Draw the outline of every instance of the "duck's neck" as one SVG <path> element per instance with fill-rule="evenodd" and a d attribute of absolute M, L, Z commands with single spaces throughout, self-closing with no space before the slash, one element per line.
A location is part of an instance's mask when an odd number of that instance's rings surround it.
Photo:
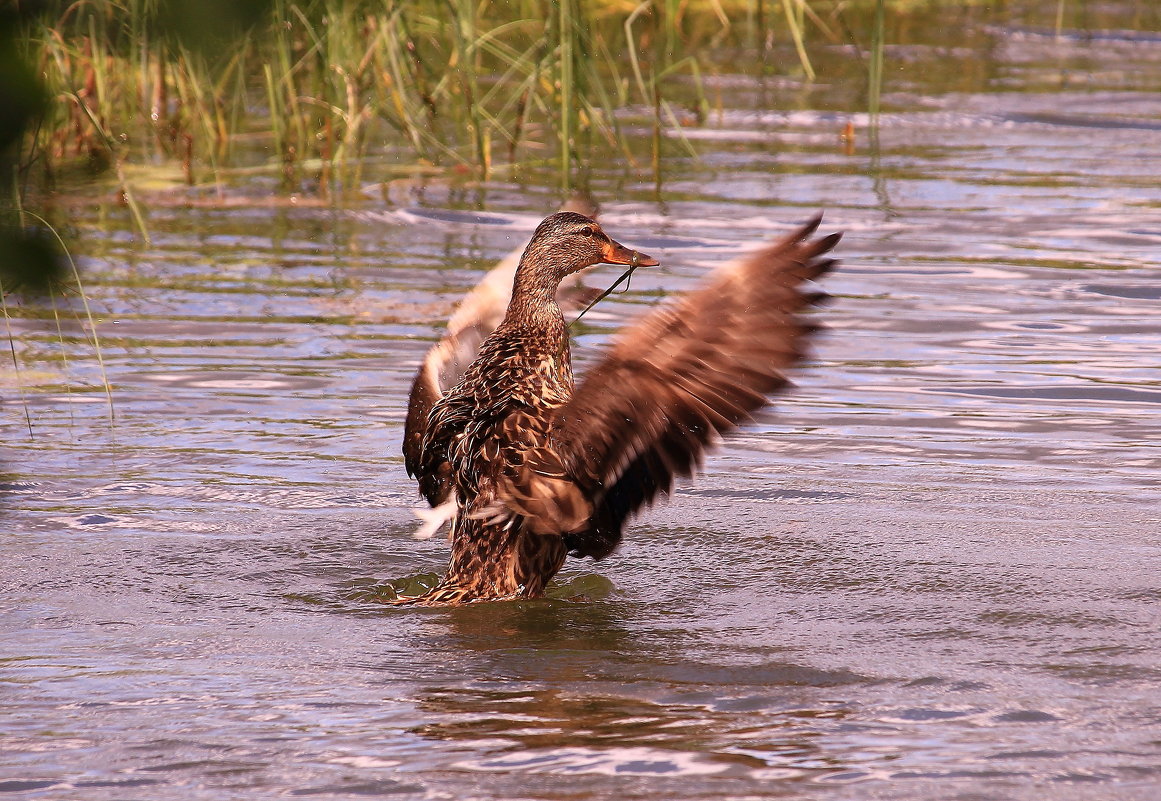
<path fill-rule="evenodd" d="M 556 301 L 555 296 L 560 282 L 547 280 L 540 274 L 518 269 L 515 277 L 511 299 L 503 323 L 505 327 L 529 329 L 543 335 L 564 338 L 566 334 L 563 315 Z"/>

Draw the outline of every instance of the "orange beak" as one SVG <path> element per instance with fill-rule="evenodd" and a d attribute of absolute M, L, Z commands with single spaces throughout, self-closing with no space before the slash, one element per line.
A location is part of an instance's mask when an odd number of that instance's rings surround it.
<path fill-rule="evenodd" d="M 604 263 L 629 265 L 634 267 L 641 266 L 658 266 L 659 262 L 649 255 L 627 248 L 614 240 L 609 239 L 607 244 L 603 246 Z"/>

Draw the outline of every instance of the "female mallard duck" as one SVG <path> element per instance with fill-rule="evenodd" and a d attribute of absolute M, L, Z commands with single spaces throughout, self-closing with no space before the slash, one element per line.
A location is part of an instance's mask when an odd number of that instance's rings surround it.
<path fill-rule="evenodd" d="M 462 300 L 448 321 L 446 331 L 437 344 L 430 348 L 416 374 L 410 392 L 403 447 L 409 469 L 419 462 L 423 437 L 431 408 L 442 396 L 462 379 L 465 371 L 478 355 L 481 344 L 503 319 L 510 301 L 515 272 L 525 248 L 521 247 L 500 260 Z M 584 303 L 599 294 L 582 284 L 581 275 L 575 274 L 563 280 L 556 296 L 557 303 L 564 313 L 580 311 Z M 428 539 L 455 515 L 455 499 L 446 499 L 433 508 L 414 510 L 425 522 L 415 533 L 416 539 Z M 587 196 L 578 194 L 566 201 L 560 209 L 595 217 L 597 208 Z"/>
<path fill-rule="evenodd" d="M 433 590 L 397 602 L 445 606 L 473 601 L 538 597 L 568 555 L 604 558 L 618 545 L 625 519 L 670 489 L 676 476 L 690 476 L 708 445 L 767 402 L 767 395 L 789 384 L 784 370 L 804 357 L 805 337 L 816 328 L 797 315 L 821 296 L 801 287 L 831 269 L 835 260 L 824 257 L 840 239 L 839 233 L 811 240 L 820 216 L 786 238 L 721 268 L 708 285 L 652 312 L 621 334 L 574 392 L 567 327 L 554 295 L 562 279 L 588 266 L 603 263 L 650 266 L 659 262 L 611 240 L 594 220 L 574 212 L 562 212 L 546 218 L 536 230 L 517 267 L 507 312 L 458 382 L 431 404 L 425 419 L 410 413 L 404 446 L 407 468 L 432 506 L 454 501 L 451 562 L 445 575 Z M 430 398 L 432 386 L 417 379 L 416 387 Z"/>

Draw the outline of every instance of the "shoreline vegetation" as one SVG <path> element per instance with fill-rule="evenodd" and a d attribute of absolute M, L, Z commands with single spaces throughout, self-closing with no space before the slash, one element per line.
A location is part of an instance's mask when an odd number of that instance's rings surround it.
<path fill-rule="evenodd" d="M 135 218 L 141 215 L 123 171 L 126 165 L 166 165 L 190 185 L 219 181 L 228 169 L 277 173 L 284 189 L 299 190 L 306 175 L 321 194 L 358 185 L 362 160 L 370 153 L 387 151 L 401 161 L 485 178 L 530 163 L 553 166 L 563 190 L 572 186 L 593 154 L 623 159 L 632 170 L 660 170 L 662 132 L 700 123 L 711 111 L 704 76 L 721 71 L 720 54 L 746 52 L 743 70 L 733 61 L 729 71 L 788 76 L 809 82 L 818 77 L 810 52 L 817 43 L 849 46 L 852 58 L 876 63 L 870 48 L 882 45 L 882 35 L 858 42 L 846 17 L 852 8 L 883 6 L 883 0 L 512 0 L 506 3 L 471 0 L 246 0 L 197 4 L 189 0 L 83 0 L 53 4 L 25 22 L 25 54 L 45 83 L 50 102 L 25 140 L 20 162 L 22 182 L 50 187 L 68 172 L 112 173 Z M 652 153 L 631 150 L 623 129 L 626 119 L 654 128 Z M 694 151 L 677 133 L 680 148 Z"/>
<path fill-rule="evenodd" d="M 186 187 L 217 189 L 261 177 L 260 186 L 273 196 L 312 196 L 323 203 L 359 188 L 367 164 L 405 174 L 431 173 L 478 181 L 531 168 L 556 181 L 562 193 L 584 183 L 589 162 L 605 157 L 658 180 L 668 153 L 697 154 L 680 131 L 703 122 L 712 111 L 705 76 L 719 74 L 787 77 L 807 84 L 820 76 L 811 57 L 817 43 L 850 48 L 850 59 L 869 60 L 867 48 L 884 37 L 853 34 L 847 16 L 880 6 L 914 4 L 909 0 L 19 0 L 0 14 L 0 68 L 17 103 L 0 123 L 0 197 L 0 303 L 17 387 L 25 387 L 10 320 L 14 302 L 27 314 L 44 313 L 54 319 L 62 347 L 60 304 L 70 308 L 97 357 L 112 419 L 112 395 L 81 276 L 56 225 L 68 230 L 54 196 L 97 187 L 126 207 L 142 244 L 150 245 L 145 199 Z"/>
<path fill-rule="evenodd" d="M 299 200 L 324 204 L 350 198 L 370 178 L 436 176 L 466 181 L 531 178 L 566 191 L 585 187 L 589 166 L 603 159 L 660 186 L 666 160 L 697 155 L 684 132 L 709 121 L 722 104 L 722 84 L 769 79 L 800 101 L 827 81 L 844 88 L 843 111 L 867 114 L 866 147 L 877 170 L 877 120 L 894 44 L 913 41 L 918 30 L 978 28 L 981 21 L 1088 30 L 1110 25 L 1157 27 L 1158 9 L 1146 0 L 1106 12 L 1075 0 L 645 0 L 16 0 L 0 9 L 0 308 L 14 370 L 20 371 L 9 314 L 15 304 L 31 315 L 30 302 L 59 322 L 58 304 L 85 297 L 78 270 L 68 252 L 69 225 L 60 198 L 97 193 L 126 207 L 141 243 L 150 244 L 145 200 L 226 203 L 225 186 L 256 186 L 276 203 Z M 850 123 L 834 136 L 853 155 L 855 133 Z M 978 77 L 981 71 L 965 60 L 956 76 Z M 85 309 L 86 334 L 98 349 L 91 314 Z"/>

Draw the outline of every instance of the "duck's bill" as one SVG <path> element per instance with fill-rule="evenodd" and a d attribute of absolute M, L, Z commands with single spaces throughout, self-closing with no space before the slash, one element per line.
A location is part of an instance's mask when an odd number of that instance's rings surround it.
<path fill-rule="evenodd" d="M 634 267 L 641 266 L 658 266 L 659 262 L 649 255 L 627 248 L 614 240 L 610 240 L 604 248 L 604 263 L 629 265 Z"/>

